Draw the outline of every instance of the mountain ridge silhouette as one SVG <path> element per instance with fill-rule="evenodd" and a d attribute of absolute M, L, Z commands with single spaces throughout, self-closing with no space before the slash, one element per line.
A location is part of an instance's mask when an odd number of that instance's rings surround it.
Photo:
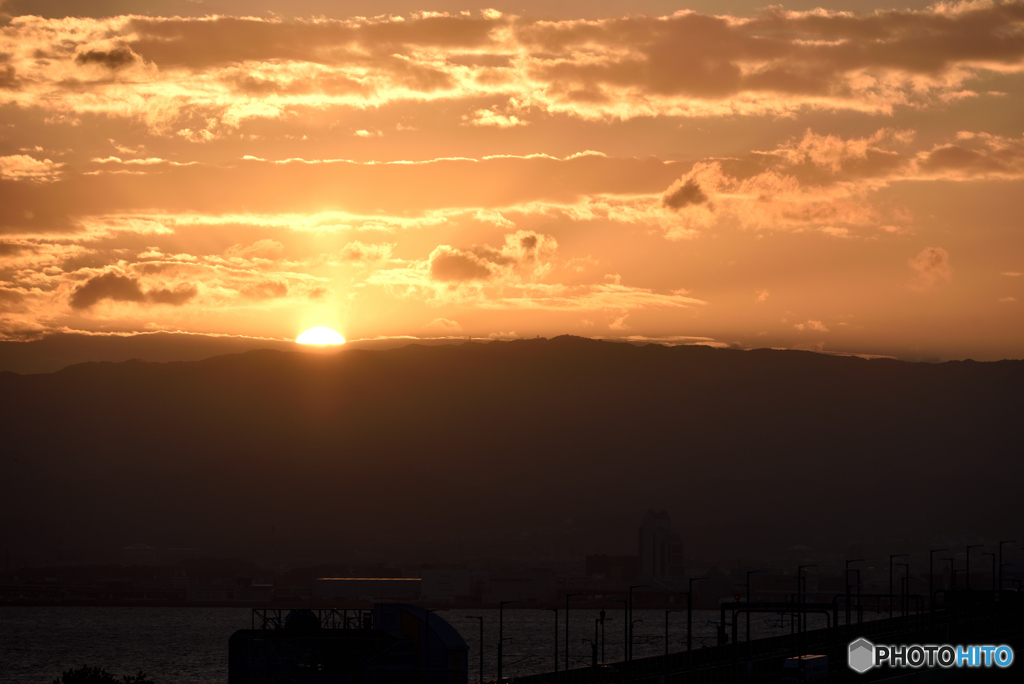
<path fill-rule="evenodd" d="M 994 531 L 1019 526 L 1013 482 L 1020 482 L 1022 442 L 1018 424 L 1023 361 L 920 363 L 774 350 L 744 351 L 695 346 L 635 345 L 567 337 L 313 354 L 263 349 L 184 362 L 88 362 L 43 375 L 0 374 L 0 408 L 6 424 L 0 543 L 28 551 L 60 547 L 118 548 L 134 541 L 284 557 L 354 553 L 433 561 L 458 553 L 485 557 L 540 558 L 550 550 L 629 550 L 643 509 L 668 508 L 688 544 L 711 550 L 789 543 L 794 539 L 856 539 Z"/>

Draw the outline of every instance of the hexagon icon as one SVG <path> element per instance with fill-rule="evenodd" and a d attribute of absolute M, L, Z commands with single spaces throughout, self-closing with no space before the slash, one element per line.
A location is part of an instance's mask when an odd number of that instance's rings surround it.
<path fill-rule="evenodd" d="M 874 663 L 874 645 L 862 637 L 849 644 L 848 651 L 848 664 L 850 668 L 859 673 L 864 673 L 873 667 Z"/>

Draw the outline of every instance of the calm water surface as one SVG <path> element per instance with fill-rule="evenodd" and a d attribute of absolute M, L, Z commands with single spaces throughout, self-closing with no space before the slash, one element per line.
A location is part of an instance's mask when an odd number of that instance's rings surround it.
<path fill-rule="evenodd" d="M 235 630 L 251 628 L 251 610 L 247 608 L 109 608 L 87 607 L 0 607 L 0 683 L 49 684 L 65 670 L 88 665 L 101 667 L 118 677 L 143 670 L 158 684 L 185 682 L 226 684 L 227 680 L 227 650 L 229 637 Z M 544 610 L 504 610 L 504 676 L 514 676 L 554 670 L 554 612 Z M 470 616 L 483 616 L 484 679 L 495 678 L 499 615 L 497 610 L 446 610 L 432 614 L 450 622 L 462 635 L 469 647 L 469 676 L 471 683 L 479 679 L 480 622 Z M 634 610 L 634 658 L 664 653 L 665 612 L 660 610 Z M 598 610 L 570 610 L 570 668 L 590 665 L 590 645 L 582 640 L 594 638 Z M 603 642 L 605 659 L 611 662 L 623 659 L 623 610 L 607 610 Z M 694 647 L 714 644 L 718 611 L 693 611 Z M 686 613 L 669 614 L 669 644 L 672 651 L 685 649 Z M 753 637 L 789 632 L 778 616 L 755 616 L 751 623 Z M 565 630 L 564 611 L 559 611 L 559 669 L 564 667 Z M 824 627 L 824 620 L 810 615 L 810 628 Z"/>

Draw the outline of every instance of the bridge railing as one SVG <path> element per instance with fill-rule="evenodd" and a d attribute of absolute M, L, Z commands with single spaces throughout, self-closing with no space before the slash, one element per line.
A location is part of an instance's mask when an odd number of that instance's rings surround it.
<path fill-rule="evenodd" d="M 881 643 L 991 643 L 1024 633 L 1024 592 L 1002 592 L 998 601 L 991 600 L 950 602 L 945 609 L 871 621 L 853 625 L 832 625 L 828 628 L 713 646 L 661 656 L 638 658 L 631 661 L 513 678 L 513 684 L 604 684 L 624 682 L 635 684 L 698 684 L 702 682 L 741 680 L 778 679 L 783 659 L 804 654 L 828 654 L 831 667 L 840 672 L 846 669 L 846 650 L 850 641 L 859 637 Z"/>

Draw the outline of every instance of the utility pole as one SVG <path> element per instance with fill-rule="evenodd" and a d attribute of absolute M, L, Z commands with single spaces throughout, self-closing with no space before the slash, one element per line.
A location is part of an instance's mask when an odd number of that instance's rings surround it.
<path fill-rule="evenodd" d="M 949 550 L 944 548 L 942 549 L 933 549 L 929 551 L 929 608 L 931 612 L 934 612 L 934 599 L 933 554 L 937 552 Z"/>
<path fill-rule="evenodd" d="M 632 661 L 633 634 L 632 613 L 633 602 L 632 597 L 633 588 L 645 588 L 650 586 L 642 583 L 641 585 L 629 585 L 629 604 L 628 615 L 630 624 L 628 634 L 627 661 Z"/>
<path fill-rule="evenodd" d="M 748 606 L 748 610 L 746 612 L 746 641 L 750 643 L 750 613 L 751 595 L 750 578 L 752 574 L 763 573 L 767 572 L 767 570 L 748 570 L 746 573 L 746 597 Z"/>
<path fill-rule="evenodd" d="M 905 568 L 905 572 L 904 577 L 901 581 L 901 615 L 905 617 L 907 613 L 906 604 L 906 594 L 909 593 L 909 563 L 898 563 L 897 566 L 901 566 Z M 905 580 L 906 589 L 904 589 L 904 582 Z"/>
<path fill-rule="evenodd" d="M 1003 573 L 1002 548 L 1004 544 L 1011 543 L 1015 543 L 1017 540 L 1007 540 L 998 542 L 999 550 L 999 562 L 1000 566 L 999 571 L 999 583 L 998 588 L 1001 592 L 1003 585 Z"/>
<path fill-rule="evenodd" d="M 554 615 L 554 669 L 557 674 L 559 665 L 558 664 L 558 607 L 554 608 L 547 608 L 547 610 L 553 611 Z"/>
<path fill-rule="evenodd" d="M 866 559 L 847 559 L 845 562 L 844 582 L 846 591 L 846 624 L 848 629 L 851 621 L 851 599 L 849 579 L 850 568 L 849 567 L 851 563 L 862 562 Z"/>
<path fill-rule="evenodd" d="M 566 594 L 565 599 L 566 603 L 565 612 L 565 671 L 568 672 L 569 668 L 569 602 L 570 598 L 581 595 L 581 592 L 570 594 Z"/>
<path fill-rule="evenodd" d="M 800 633 L 804 632 L 806 628 L 805 621 L 805 612 L 803 608 L 804 598 L 803 582 L 802 571 L 807 568 L 817 567 L 816 563 L 807 565 L 798 565 L 798 577 L 797 597 L 799 612 L 799 631 Z"/>
<path fill-rule="evenodd" d="M 897 557 L 907 557 L 908 554 L 890 554 L 889 559 L 889 593 L 888 597 L 889 607 L 889 614 L 890 620 L 893 616 L 893 597 L 894 599 L 893 590 L 893 559 Z"/>
<path fill-rule="evenodd" d="M 683 612 L 679 609 L 665 609 L 664 637 L 665 641 L 664 650 L 665 666 L 666 672 L 669 654 L 669 617 L 670 613 Z"/>
<path fill-rule="evenodd" d="M 688 579 L 689 585 L 687 596 L 687 646 L 688 660 L 692 661 L 692 656 L 691 652 L 692 648 L 692 604 L 693 582 L 703 580 L 710 578 L 706 577 L 690 578 Z"/>
<path fill-rule="evenodd" d="M 595 642 L 589 639 L 584 638 L 580 641 L 584 643 L 589 643 L 591 647 L 591 667 L 596 669 L 597 665 L 597 646 Z"/>
<path fill-rule="evenodd" d="M 860 569 L 855 567 L 852 571 L 856 573 L 857 581 L 857 598 L 858 602 L 857 621 L 858 625 L 863 623 L 863 606 L 861 600 L 861 582 Z"/>
<path fill-rule="evenodd" d="M 977 544 L 973 545 L 967 545 L 966 550 L 966 588 L 969 592 L 970 588 L 970 550 L 973 548 L 982 547 L 982 544 Z"/>
<path fill-rule="evenodd" d="M 623 656 L 624 663 L 626 659 L 626 649 L 628 638 L 628 624 L 629 620 L 628 609 L 628 602 L 624 599 L 613 599 L 612 602 L 617 603 L 621 603 L 623 606 L 623 618 L 624 632 L 623 647 L 624 649 Z"/>
<path fill-rule="evenodd" d="M 632 620 L 631 629 L 631 633 L 632 635 L 632 631 L 633 625 L 638 624 L 643 624 L 643 619 L 634 619 L 636 620 Z"/>

